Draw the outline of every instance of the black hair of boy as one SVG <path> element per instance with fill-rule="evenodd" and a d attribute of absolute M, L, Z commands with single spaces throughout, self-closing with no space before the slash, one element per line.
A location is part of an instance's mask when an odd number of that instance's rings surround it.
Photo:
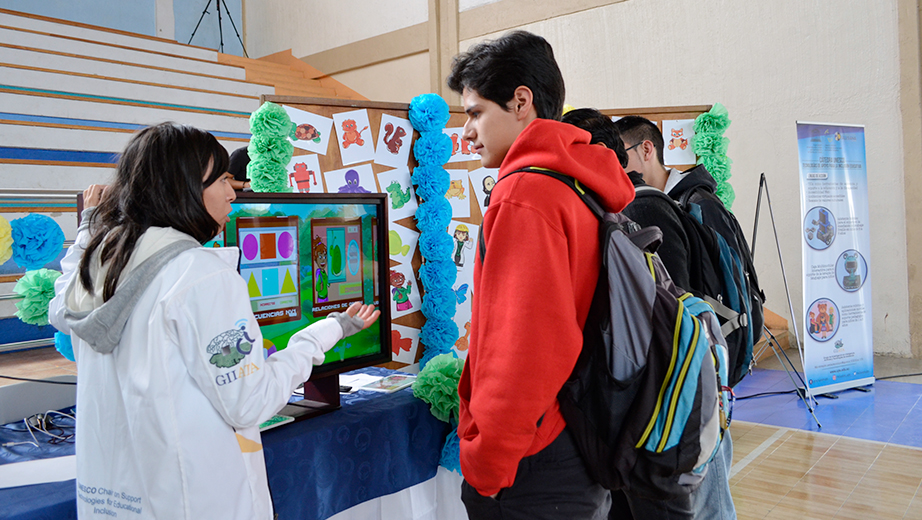
<path fill-rule="evenodd" d="M 551 45 L 543 37 L 524 31 L 512 31 L 495 40 L 486 41 L 473 46 L 466 52 L 459 54 L 453 59 L 451 72 L 447 79 L 448 87 L 460 94 L 466 88 L 475 92 L 481 97 L 499 105 L 508 111 L 507 103 L 512 99 L 516 88 L 526 86 L 532 91 L 533 101 L 538 118 L 557 120 L 561 117 L 565 96 L 565 88 L 563 78 L 555 59 Z"/>
<path fill-rule="evenodd" d="M 643 141 L 648 140 L 652 142 L 656 151 L 661 165 L 664 164 L 663 150 L 664 148 L 664 141 L 662 133 L 656 124 L 645 118 L 640 116 L 626 116 L 615 122 L 616 129 L 624 142 L 634 145 Z"/>
<path fill-rule="evenodd" d="M 598 110 L 590 108 L 573 109 L 562 116 L 561 122 L 570 124 L 587 131 L 591 134 L 591 144 L 601 143 L 615 152 L 618 159 L 623 168 L 627 166 L 628 156 L 615 124 L 610 117 L 603 114 Z"/>

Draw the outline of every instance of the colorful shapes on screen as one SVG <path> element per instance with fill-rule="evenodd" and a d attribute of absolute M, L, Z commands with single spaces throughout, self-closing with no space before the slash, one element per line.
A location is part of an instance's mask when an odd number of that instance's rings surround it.
<path fill-rule="evenodd" d="M 343 268 L 343 258 L 342 251 L 339 245 L 335 243 L 330 249 L 330 258 L 331 262 L 329 267 L 334 275 L 338 275 L 342 272 Z"/>
<path fill-rule="evenodd" d="M 273 233 L 267 233 L 259 235 L 260 251 L 260 259 L 273 259 L 277 257 L 276 250 L 276 235 Z"/>
<path fill-rule="evenodd" d="M 243 239 L 242 250 L 244 255 L 247 260 L 251 260 L 255 259 L 257 254 L 259 250 L 259 244 L 257 239 L 255 235 L 249 234 Z"/>
<path fill-rule="evenodd" d="M 251 298 L 261 297 L 261 292 L 253 273 L 250 273 L 249 279 L 247 283 L 248 293 Z"/>
<path fill-rule="evenodd" d="M 285 259 L 290 257 L 294 250 L 294 240 L 291 234 L 287 231 L 281 233 L 278 239 L 278 250 L 280 258 Z"/>
<path fill-rule="evenodd" d="M 280 293 L 283 294 L 287 294 L 296 293 L 297 291 L 291 275 L 291 270 L 286 270 Z"/>
<path fill-rule="evenodd" d="M 351 276 L 357 276 L 359 272 L 360 263 L 358 243 L 355 240 L 351 240 L 348 246 L 347 255 L 347 263 Z"/>
<path fill-rule="evenodd" d="M 262 272 L 262 291 L 264 296 L 271 296 L 280 294 L 279 289 L 279 274 L 278 269 L 264 269 Z M 274 240 L 274 235 L 272 235 L 272 236 Z"/>

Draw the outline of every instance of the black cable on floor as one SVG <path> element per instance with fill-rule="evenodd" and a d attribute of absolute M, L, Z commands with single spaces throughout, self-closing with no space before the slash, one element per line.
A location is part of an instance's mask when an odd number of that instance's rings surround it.
<path fill-rule="evenodd" d="M 0 378 L 20 381 L 35 382 L 53 384 L 74 385 L 78 384 L 76 382 L 56 381 L 41 379 L 37 379 L 23 378 L 10 376 L 0 375 Z"/>
<path fill-rule="evenodd" d="M 797 390 L 790 390 L 786 391 L 768 392 L 758 393 L 746 396 L 740 396 L 736 397 L 736 400 L 741 400 L 759 397 L 774 395 L 782 395 L 786 394 L 795 393 Z"/>

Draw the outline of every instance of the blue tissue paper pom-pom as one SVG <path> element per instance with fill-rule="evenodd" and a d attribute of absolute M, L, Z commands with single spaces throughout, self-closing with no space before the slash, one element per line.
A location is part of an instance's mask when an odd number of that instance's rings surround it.
<path fill-rule="evenodd" d="M 417 209 L 415 216 L 417 223 L 417 228 L 423 233 L 434 233 L 444 231 L 448 228 L 450 222 L 452 209 L 448 200 L 443 197 L 439 197 L 422 203 Z"/>
<path fill-rule="evenodd" d="M 456 300 L 455 293 L 449 288 L 432 288 L 427 285 L 427 290 L 423 299 L 422 310 L 427 319 L 435 319 L 448 320 L 454 317 L 456 310 Z"/>
<path fill-rule="evenodd" d="M 440 349 L 430 345 L 426 345 L 426 350 L 419 362 L 420 371 L 425 368 L 429 361 L 440 355 L 447 354 L 457 358 L 456 353 L 451 348 L 453 343 L 448 346 Z"/>
<path fill-rule="evenodd" d="M 451 156 L 453 144 L 449 136 L 441 132 L 428 132 L 422 134 L 413 146 L 414 155 L 420 165 L 442 165 L 446 163 Z"/>
<path fill-rule="evenodd" d="M 427 348 L 427 354 L 431 351 L 439 351 L 437 354 L 448 352 L 453 347 L 459 336 L 458 326 L 451 320 L 428 319 L 421 329 L 420 335 L 420 339 Z"/>
<path fill-rule="evenodd" d="M 453 286 L 457 279 L 457 267 L 452 260 L 431 260 L 423 264 L 418 271 L 420 280 L 427 291 L 439 289 L 449 289 Z"/>
<path fill-rule="evenodd" d="M 457 428 L 456 428 L 450 432 L 447 437 L 441 453 L 439 464 L 444 467 L 461 475 L 460 458 L 460 450 L 459 439 L 457 435 Z"/>
<path fill-rule="evenodd" d="M 25 217 L 11 221 L 11 236 L 13 240 L 13 252 L 12 257 L 16 264 L 29 270 L 36 270 L 55 259 L 62 251 L 64 239 L 64 234 L 59 225 L 50 217 L 37 214 L 30 214 Z"/>
<path fill-rule="evenodd" d="M 452 252 L 454 245 L 454 239 L 446 232 L 430 232 L 421 234 L 419 241 L 420 251 L 426 261 L 430 259 L 443 259 L 448 257 Z"/>
<path fill-rule="evenodd" d="M 75 361 L 74 353 L 70 335 L 59 332 L 55 332 L 54 336 L 55 346 L 56 350 L 64 357 L 70 361 Z"/>
<path fill-rule="evenodd" d="M 448 189 L 450 180 L 448 174 L 441 165 L 422 165 L 415 168 L 413 172 L 412 179 L 413 184 L 417 186 L 416 193 L 426 201 L 443 198 Z"/>
<path fill-rule="evenodd" d="M 421 133 L 442 130 L 450 118 L 449 107 L 446 101 L 435 93 L 429 93 L 414 97 L 411 101 L 409 111 L 409 118 L 411 123 L 414 128 Z"/>

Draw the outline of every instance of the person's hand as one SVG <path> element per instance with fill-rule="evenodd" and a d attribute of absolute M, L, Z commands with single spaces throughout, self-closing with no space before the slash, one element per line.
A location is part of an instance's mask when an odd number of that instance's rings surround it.
<path fill-rule="evenodd" d="M 98 205 L 107 187 L 106 185 L 92 184 L 83 193 L 84 208 L 90 208 Z"/>
<path fill-rule="evenodd" d="M 375 309 L 373 305 L 366 305 L 356 302 L 351 305 L 346 311 L 346 314 L 350 317 L 357 317 L 363 321 L 363 325 L 362 330 L 366 329 L 372 325 L 377 320 L 380 315 L 380 311 Z"/>

